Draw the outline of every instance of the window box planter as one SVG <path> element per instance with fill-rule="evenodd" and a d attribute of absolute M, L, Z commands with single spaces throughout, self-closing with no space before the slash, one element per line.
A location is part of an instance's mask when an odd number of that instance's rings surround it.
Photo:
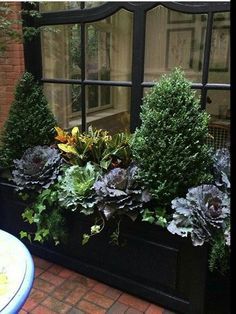
<path fill-rule="evenodd" d="M 136 295 L 149 301 L 160 304 L 167 308 L 182 313 L 200 314 L 205 313 L 205 289 L 207 277 L 207 247 L 193 247 L 190 240 L 178 237 L 159 227 L 144 223 L 133 223 L 128 219 L 121 224 L 121 235 L 127 240 L 127 244 L 122 247 L 113 246 L 109 244 L 108 230 L 92 239 L 84 246 L 80 245 L 83 233 L 87 232 L 91 224 L 91 218 L 77 213 L 68 213 L 69 228 L 70 232 L 68 243 L 64 245 L 55 246 L 49 243 L 41 244 L 34 242 L 24 241 L 31 253 L 54 262 L 75 270 L 83 274 L 104 282 L 109 285 Z M 23 202 L 19 200 L 13 186 L 5 181 L 0 180 L 1 217 L 0 228 L 18 237 L 20 231 L 29 229 L 28 225 L 22 221 L 21 214 L 25 206 Z"/>

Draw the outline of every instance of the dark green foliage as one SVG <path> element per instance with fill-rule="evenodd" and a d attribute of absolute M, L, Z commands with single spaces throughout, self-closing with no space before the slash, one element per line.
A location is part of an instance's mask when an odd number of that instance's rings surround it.
<path fill-rule="evenodd" d="M 220 273 L 224 274 L 228 271 L 230 266 L 229 262 L 230 258 L 230 252 L 229 247 L 225 244 L 225 239 L 222 233 L 219 233 L 217 237 L 214 240 L 213 244 L 212 244 L 209 256 L 209 267 L 210 271 L 218 270 Z"/>
<path fill-rule="evenodd" d="M 47 101 L 43 93 L 43 91 L 40 85 L 34 81 L 32 74 L 26 72 L 17 85 L 15 93 L 15 98 L 10 109 L 8 120 L 6 121 L 1 138 L 0 165 L 6 167 L 11 167 L 14 159 L 20 159 L 27 148 L 39 145 L 48 145 L 54 140 L 54 128 L 56 122 L 50 110 L 49 110 Z"/>
<path fill-rule="evenodd" d="M 199 102 L 195 97 L 195 93 L 191 88 L 191 84 L 184 76 L 183 71 L 176 69 L 168 76 L 164 75 L 160 81 L 152 88 L 150 92 L 144 99 L 141 115 L 142 122 L 141 127 L 136 130 L 132 146 L 134 157 L 140 169 L 140 177 L 151 190 L 158 202 L 159 207 L 169 207 L 172 199 L 177 196 L 184 195 L 190 186 L 194 186 L 211 181 L 210 169 L 212 164 L 211 149 L 206 145 L 206 141 L 208 134 L 208 125 L 209 117 L 207 113 L 200 110 Z"/>

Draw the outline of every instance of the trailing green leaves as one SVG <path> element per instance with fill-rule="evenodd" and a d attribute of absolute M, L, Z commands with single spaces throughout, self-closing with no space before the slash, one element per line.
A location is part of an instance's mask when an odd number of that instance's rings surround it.
<path fill-rule="evenodd" d="M 30 240 L 33 239 L 34 241 L 43 242 L 46 240 L 52 239 L 56 245 L 65 239 L 66 235 L 65 228 L 65 220 L 63 210 L 58 203 L 58 189 L 57 185 L 54 185 L 49 188 L 44 190 L 38 195 L 33 203 L 28 207 L 27 207 L 22 215 L 23 220 L 31 225 L 34 225 L 33 231 L 21 231 L 20 235 L 21 238 L 26 237 Z"/>

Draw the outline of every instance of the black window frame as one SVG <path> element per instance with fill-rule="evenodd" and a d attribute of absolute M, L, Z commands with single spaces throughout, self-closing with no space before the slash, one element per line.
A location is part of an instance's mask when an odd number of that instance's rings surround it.
<path fill-rule="evenodd" d="M 85 86 L 92 85 L 121 86 L 131 88 L 130 125 L 130 131 L 134 132 L 136 128 L 140 125 L 140 111 L 143 95 L 143 89 L 146 87 L 152 87 L 154 83 L 144 81 L 145 36 L 146 24 L 146 12 L 160 5 L 172 10 L 184 13 L 201 14 L 208 14 L 205 41 L 203 56 L 202 77 L 201 83 L 192 83 L 192 88 L 201 90 L 201 108 L 205 110 L 206 106 L 207 94 L 208 90 L 230 90 L 230 84 L 218 83 L 209 83 L 208 79 L 209 73 L 210 53 L 214 14 L 220 12 L 230 12 L 230 2 L 162 2 L 108 2 L 97 7 L 85 9 L 83 2 L 81 8 L 62 11 L 57 11 L 41 13 L 41 19 L 34 19 L 30 17 L 25 18 L 24 25 L 37 27 L 41 26 L 79 23 L 81 27 L 81 79 L 48 79 L 42 77 L 42 62 L 40 36 L 31 41 L 24 44 L 25 67 L 30 72 L 42 83 L 73 84 L 79 84 L 81 87 L 81 107 L 82 131 L 86 131 L 86 115 Z M 133 13 L 133 39 L 132 62 L 132 70 L 131 81 L 115 81 L 93 80 L 87 80 L 85 76 L 85 24 L 97 21 L 109 17 L 121 9 L 125 9 Z M 26 2 L 22 4 L 25 9 L 30 9 L 30 4 Z"/>

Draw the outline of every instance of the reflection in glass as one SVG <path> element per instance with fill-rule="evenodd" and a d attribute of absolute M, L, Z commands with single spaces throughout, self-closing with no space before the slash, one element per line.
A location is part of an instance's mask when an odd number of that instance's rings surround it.
<path fill-rule="evenodd" d="M 62 2 L 56 1 L 43 1 L 39 3 L 39 6 L 40 12 L 44 12 L 57 11 L 75 9 L 80 9 L 84 4 L 84 8 L 87 8 L 85 9 L 96 7 L 101 5 L 105 3 L 105 1 L 80 1 L 82 2 L 76 1 L 60 1 Z"/>
<path fill-rule="evenodd" d="M 53 1 L 41 1 L 39 4 L 39 8 L 40 12 L 43 12 L 58 11 L 72 9 L 76 8 L 80 8 L 80 6 L 81 2 L 73 1 Z"/>
<path fill-rule="evenodd" d="M 219 90 L 209 90 L 207 96 L 207 101 L 206 108 L 207 112 L 211 115 L 213 121 L 218 120 L 225 121 L 230 119 L 230 93 L 229 91 Z"/>
<path fill-rule="evenodd" d="M 93 108 L 97 108 L 98 110 L 99 105 L 98 90 L 98 86 L 88 86 L 87 89 L 87 108 L 89 109 Z"/>
<path fill-rule="evenodd" d="M 90 85 L 92 86 L 86 86 L 86 104 L 87 110 L 88 112 L 102 110 L 105 108 L 112 107 L 111 94 L 111 87 L 109 86 L 96 86 Z"/>
<path fill-rule="evenodd" d="M 71 26 L 70 30 L 69 47 L 69 52 L 68 52 L 70 56 L 69 69 L 70 75 L 69 73 L 70 78 L 75 79 L 81 79 L 81 48 L 80 50 L 81 44 L 81 30 L 80 25 L 76 24 Z"/>
<path fill-rule="evenodd" d="M 119 131 L 129 131 L 130 121 L 130 88 L 124 87 L 116 87 L 102 86 L 98 86 L 99 95 L 99 99 L 98 103 L 100 110 L 96 110 L 88 109 L 87 116 L 87 126 L 91 125 L 97 128 L 100 128 L 108 130 L 113 134 Z"/>
<path fill-rule="evenodd" d="M 91 8 L 99 6 L 107 2 L 104 1 L 86 1 L 84 2 L 85 8 Z"/>
<path fill-rule="evenodd" d="M 228 147 L 230 144 L 230 91 L 211 90 L 213 91 L 208 91 L 207 98 L 206 108 L 207 112 L 211 115 L 211 119 L 209 127 L 209 131 L 213 138 L 209 138 L 209 143 L 213 145 L 215 149 L 223 147 Z"/>
<path fill-rule="evenodd" d="M 85 59 L 86 79 L 93 80 L 110 80 L 127 81 L 131 80 L 132 52 L 132 13 L 125 10 L 121 10 L 109 18 L 90 24 L 86 24 L 85 31 Z M 43 73 L 44 78 L 80 79 L 81 79 L 81 28 L 79 24 L 74 24 L 70 25 L 55 25 L 44 29 L 41 33 Z"/>
<path fill-rule="evenodd" d="M 185 72 L 187 77 L 192 81 L 198 82 L 201 81 L 202 73 L 202 61 L 203 57 L 202 50 L 205 38 L 205 34 L 202 35 L 202 30 L 206 25 L 207 20 L 206 15 L 200 14 L 187 14 L 170 10 L 162 6 L 159 6 L 147 12 L 146 23 L 145 63 L 145 70 L 144 81 L 148 81 L 159 80 L 162 74 L 169 72 L 175 67 L 181 67 Z"/>
<path fill-rule="evenodd" d="M 44 93 L 48 101 L 50 107 L 56 119 L 59 126 L 66 129 L 71 127 L 70 125 L 70 121 L 74 114 L 73 111 L 80 110 L 81 106 L 80 95 L 80 86 L 64 84 L 44 83 Z M 81 125 L 81 119 L 78 115 L 77 120 L 78 125 Z"/>
<path fill-rule="evenodd" d="M 72 113 L 76 112 L 80 112 L 81 110 L 81 86 L 79 85 L 71 85 L 71 109 Z"/>
<path fill-rule="evenodd" d="M 80 31 L 80 25 L 75 24 L 73 25 L 57 25 L 51 26 L 42 31 L 41 37 L 43 72 L 43 77 L 48 78 L 81 79 L 81 66 Z"/>
<path fill-rule="evenodd" d="M 104 128 L 109 130 L 114 133 L 115 132 L 125 130 L 129 130 L 130 116 L 130 88 L 124 87 L 96 86 L 86 86 L 85 92 L 86 102 L 86 117 L 87 125 L 92 125 L 98 128 Z M 63 128 L 68 129 L 74 126 L 81 126 L 82 122 L 81 117 L 81 89 L 80 85 L 45 83 L 44 86 L 44 93 L 46 97 L 59 126 Z"/>
<path fill-rule="evenodd" d="M 86 25 L 86 79 L 127 81 L 131 80 L 132 50 L 132 26 L 133 18 L 132 13 L 125 10 L 121 10 L 110 17 L 100 21 Z"/>
<path fill-rule="evenodd" d="M 209 82 L 214 83 L 230 83 L 230 12 L 223 12 L 214 14 L 214 18 L 212 34 L 212 38 L 210 58 L 209 73 Z"/>

